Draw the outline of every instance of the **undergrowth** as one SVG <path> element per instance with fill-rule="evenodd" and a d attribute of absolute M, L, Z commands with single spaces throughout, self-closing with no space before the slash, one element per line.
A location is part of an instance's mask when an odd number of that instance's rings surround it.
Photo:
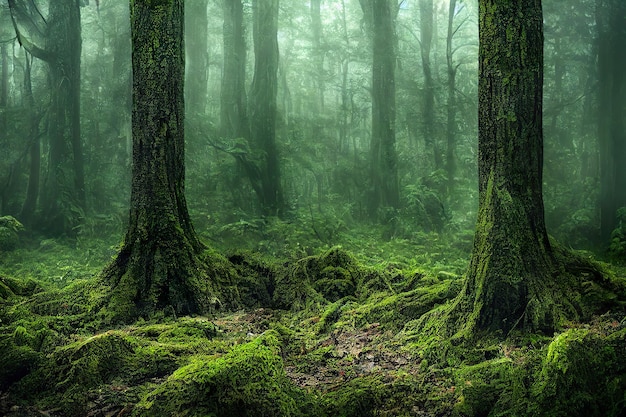
<path fill-rule="evenodd" d="M 626 354 L 626 319 L 616 300 L 623 299 L 624 275 L 620 268 L 607 266 L 612 290 L 589 288 L 584 295 L 596 304 L 613 310 L 586 323 L 569 323 L 556 334 L 515 333 L 470 342 L 421 333 L 420 320 L 426 312 L 434 316 L 460 292 L 470 243 L 437 233 L 419 234 L 408 240 L 398 237 L 376 245 L 379 229 L 355 231 L 355 235 L 334 234 L 335 241 L 316 245 L 311 238 L 294 247 L 289 235 L 291 226 L 268 225 L 265 253 L 251 241 L 237 250 L 224 248 L 224 258 L 237 277 L 228 288 L 228 306 L 208 317 L 178 317 L 167 310 L 124 326 L 112 326 L 98 311 L 108 288 L 94 276 L 115 253 L 115 245 L 105 241 L 44 242 L 7 253 L 0 265 L 0 414 L 11 416 L 160 415 L 201 416 L 579 416 L 620 416 L 625 414 L 626 370 L 622 359 Z"/>

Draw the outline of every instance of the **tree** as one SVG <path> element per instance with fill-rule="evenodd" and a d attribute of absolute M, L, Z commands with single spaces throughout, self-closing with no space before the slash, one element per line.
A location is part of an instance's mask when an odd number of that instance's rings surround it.
<path fill-rule="evenodd" d="M 503 2 L 496 0 L 480 0 L 479 11 L 479 209 L 476 233 L 464 294 L 474 313 L 475 326 L 479 329 L 507 331 L 519 325 L 553 326 L 554 320 L 548 317 L 536 317 L 540 310 L 555 268 L 555 260 L 545 227 L 542 191 L 543 141 L 542 124 L 543 36 L 541 0 Z"/>
<path fill-rule="evenodd" d="M 445 321 L 444 331 L 466 337 L 487 332 L 501 332 L 505 335 L 515 328 L 551 332 L 567 319 L 576 319 L 596 308 L 581 293 L 580 271 L 584 270 L 594 277 L 599 274 L 592 266 L 568 252 L 552 245 L 546 232 L 542 191 L 543 144 L 542 119 L 543 63 L 543 20 L 540 0 L 505 2 L 498 0 L 480 0 L 479 7 L 479 188 L 479 209 L 471 259 L 463 289 L 452 303 L 443 308 Z M 441 327 L 437 314 L 431 314 L 423 321 L 429 329 Z"/>
<path fill-rule="evenodd" d="M 241 0 L 223 0 L 224 21 L 223 28 L 224 61 L 221 88 L 221 98 L 220 115 L 221 135 L 228 139 L 249 137 L 245 87 L 246 75 L 246 47 L 243 17 L 243 5 Z"/>
<path fill-rule="evenodd" d="M 626 63 L 624 52 L 626 45 L 626 5 L 623 1 L 615 0 L 597 0 L 598 55 L 598 74 L 599 80 L 598 103 L 598 133 L 600 149 L 600 192 L 601 236 L 604 242 L 608 242 L 612 231 L 618 226 L 616 212 L 621 207 L 626 206 L 626 167 L 624 163 L 626 159 L 626 127 L 624 120 L 626 113 L 626 78 L 623 73 Z"/>
<path fill-rule="evenodd" d="M 449 6 L 446 44 L 447 82 L 447 120 L 446 137 L 447 141 L 446 154 L 446 168 L 448 179 L 448 192 L 452 194 L 454 186 L 454 178 L 456 174 L 456 160 L 455 156 L 457 123 L 456 118 L 457 105 L 456 102 L 456 77 L 458 68 L 460 64 L 454 64 L 453 59 L 454 52 L 453 45 L 453 37 L 462 24 L 454 28 L 454 19 L 457 13 L 456 6 L 457 8 L 456 0 L 450 0 Z"/>
<path fill-rule="evenodd" d="M 198 239 L 189 217 L 184 192 L 184 79 L 183 0 L 131 0 L 131 18 L 133 93 L 132 121 L 133 153 L 132 181 L 129 224 L 122 247 L 115 260 L 103 273 L 112 288 L 107 308 L 112 315 L 112 320 L 125 321 L 141 316 L 146 316 L 159 309 L 170 308 L 177 314 L 201 313 L 210 309 L 214 301 L 212 297 L 211 266 L 202 256 L 205 247 Z"/>
<path fill-rule="evenodd" d="M 264 215 L 284 215 L 284 200 L 281 181 L 280 166 L 276 141 L 277 92 L 278 84 L 277 76 L 279 55 L 277 35 L 278 31 L 278 22 L 279 0 L 254 0 L 253 5 L 253 29 L 255 60 L 254 74 L 250 92 L 249 112 L 250 130 L 250 144 L 255 154 L 254 158 L 258 160 L 257 166 L 258 178 L 250 176 L 253 186 L 260 190 L 257 194 L 260 200 L 261 210 Z"/>
<path fill-rule="evenodd" d="M 186 36 L 186 55 L 187 67 L 185 84 L 186 88 L 185 94 L 186 102 L 186 108 L 196 114 L 204 114 L 207 102 L 208 78 L 209 65 L 208 38 L 207 34 L 208 30 L 207 0 L 193 0 L 187 2 L 187 9 L 185 26 Z"/>
<path fill-rule="evenodd" d="M 84 161 L 81 136 L 80 115 L 80 61 L 82 44 L 80 20 L 80 2 L 76 0 L 50 0 L 47 19 L 44 19 L 34 3 L 9 0 L 14 25 L 19 42 L 33 56 L 46 62 L 49 68 L 50 102 L 48 116 L 49 153 L 46 186 L 39 189 L 45 193 L 41 196 L 42 214 L 42 223 L 51 234 L 73 234 L 81 216 L 80 211 L 86 209 L 84 169 Z M 45 33 L 44 40 L 39 39 L 41 33 Z"/>
<path fill-rule="evenodd" d="M 368 204 L 371 218 L 379 215 L 378 210 L 385 207 L 399 208 L 399 186 L 397 168 L 397 155 L 395 147 L 395 118 L 396 114 L 395 103 L 395 26 L 396 6 L 395 2 L 387 0 L 360 0 L 361 5 L 366 21 L 369 22 L 372 38 L 372 130 L 370 146 L 370 171 L 371 193 Z"/>
<path fill-rule="evenodd" d="M 440 147 L 437 139 L 435 136 L 435 82 L 431 62 L 431 52 L 434 33 L 434 13 L 433 0 L 419 0 L 420 18 L 420 50 L 421 54 L 422 68 L 424 75 L 424 90 L 422 108 L 423 121 L 422 128 L 425 143 L 428 149 L 433 152 L 434 170 L 441 169 L 443 165 Z"/>

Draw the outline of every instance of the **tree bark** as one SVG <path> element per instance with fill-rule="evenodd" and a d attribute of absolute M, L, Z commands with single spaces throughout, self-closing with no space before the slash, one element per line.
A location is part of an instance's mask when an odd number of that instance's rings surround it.
<path fill-rule="evenodd" d="M 545 291 L 554 271 L 555 262 L 545 226 L 542 193 L 543 139 L 542 124 L 543 44 L 543 27 L 541 1 L 504 2 L 497 0 L 480 0 L 479 8 L 479 209 L 475 239 L 464 294 L 472 306 L 474 324 L 478 330 L 502 330 L 506 332 L 513 328 L 534 325 L 549 328 L 554 325 L 550 317 L 534 317 L 536 304 L 543 302 Z"/>
<path fill-rule="evenodd" d="M 121 249 L 116 259 L 105 271 L 105 277 L 112 287 L 111 297 L 106 308 L 111 320 L 127 322 L 141 316 L 146 316 L 160 309 L 169 308 L 177 314 L 203 313 L 212 307 L 212 292 L 208 266 L 200 257 L 204 247 L 196 235 L 189 217 L 184 192 L 184 53 L 183 28 L 184 17 L 183 0 L 132 0 L 131 5 L 131 20 L 133 87 L 132 131 L 133 141 L 133 164 L 129 226 Z"/>

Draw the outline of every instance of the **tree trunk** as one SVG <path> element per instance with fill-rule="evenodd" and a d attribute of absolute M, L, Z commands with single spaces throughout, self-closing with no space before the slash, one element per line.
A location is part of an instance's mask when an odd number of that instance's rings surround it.
<path fill-rule="evenodd" d="M 554 325 L 550 317 L 535 317 L 553 272 L 555 263 L 545 226 L 542 193 L 543 137 L 542 128 L 543 32 L 541 1 L 503 2 L 496 0 L 481 0 L 479 15 L 479 209 L 475 239 L 464 294 L 472 305 L 474 325 L 480 330 L 502 330 L 506 332 L 517 326 L 536 325 L 549 328 Z"/>
<path fill-rule="evenodd" d="M 322 47 L 323 27 L 321 17 L 321 6 L 322 0 L 311 0 L 310 5 L 310 11 L 311 21 L 313 52 L 315 63 L 316 82 L 318 93 L 318 103 L 317 107 L 318 113 L 324 113 L 325 101 L 324 97 L 325 91 L 324 68 L 324 63 L 325 53 Z"/>
<path fill-rule="evenodd" d="M 6 108 L 8 103 L 9 85 L 8 57 L 7 48 L 7 43 L 3 42 L 0 46 L 2 64 L 1 65 L 0 95 L 0 108 Z"/>
<path fill-rule="evenodd" d="M 223 32 L 224 54 L 224 63 L 221 87 L 221 129 L 223 138 L 249 138 L 248 121 L 247 116 L 245 83 L 246 79 L 246 47 L 243 17 L 243 5 L 241 0 L 224 0 L 223 5 L 224 17 Z"/>
<path fill-rule="evenodd" d="M 37 199 L 39 194 L 41 159 L 41 150 L 38 125 L 38 121 L 34 114 L 35 110 L 35 105 L 32 91 L 31 72 L 31 67 L 32 57 L 26 52 L 25 57 L 24 86 L 24 99 L 30 120 L 29 139 L 31 141 L 29 153 L 30 158 L 28 184 L 25 198 L 20 215 L 20 219 L 26 226 L 31 226 L 33 221 L 37 205 Z"/>
<path fill-rule="evenodd" d="M 193 0 L 187 2 L 187 9 L 185 26 L 186 38 L 186 57 L 187 65 L 185 86 L 186 108 L 194 114 L 203 115 L 205 111 L 207 102 L 208 78 L 209 59 L 208 48 L 208 25 L 207 0 Z"/>
<path fill-rule="evenodd" d="M 133 86 L 132 132 L 133 138 L 133 163 L 129 227 L 121 250 L 116 259 L 105 271 L 105 276 L 113 288 L 107 309 L 113 321 L 129 321 L 139 316 L 145 316 L 166 307 L 178 314 L 201 313 L 210 310 L 212 294 L 209 268 L 200 257 L 204 247 L 195 234 L 188 213 L 184 192 L 184 89 L 183 0 L 152 1 L 134 0 L 131 4 L 131 19 Z"/>
<path fill-rule="evenodd" d="M 600 193 L 601 237 L 604 242 L 609 242 L 612 232 L 617 226 L 616 210 L 626 205 L 626 133 L 624 118 L 626 114 L 626 86 L 624 72 L 626 65 L 626 58 L 624 54 L 626 47 L 626 4 L 620 0 L 598 0 L 597 7 L 597 26 L 599 31 L 598 48 L 599 101 L 598 114 L 598 133 L 600 148 Z"/>
<path fill-rule="evenodd" d="M 426 148 L 432 152 L 435 170 L 443 168 L 443 163 L 441 150 L 435 134 L 435 89 L 430 57 L 434 32 L 433 11 L 433 0 L 419 0 L 420 18 L 420 46 L 423 74 L 424 72 L 424 87 L 422 109 L 423 120 L 422 121 L 422 131 Z"/>
<path fill-rule="evenodd" d="M 280 165 L 276 143 L 277 90 L 278 52 L 277 32 L 278 28 L 278 0 L 254 0 L 253 5 L 255 66 L 250 95 L 250 133 L 251 145 L 256 154 L 254 158 L 258 160 L 261 187 L 260 204 L 263 215 L 280 216 L 284 215 L 284 200 L 281 182 Z"/>
<path fill-rule="evenodd" d="M 455 66 L 453 60 L 453 50 L 452 45 L 455 32 L 454 25 L 454 20 L 456 9 L 456 0 L 450 0 L 449 8 L 447 32 L 446 45 L 446 50 L 447 72 L 448 76 L 447 83 L 447 126 L 446 133 L 447 139 L 446 162 L 446 168 L 448 179 L 448 194 L 452 196 L 454 189 L 454 178 L 456 174 L 456 160 L 455 156 L 457 123 L 456 125 L 456 74 L 458 66 Z"/>
<path fill-rule="evenodd" d="M 37 56 L 47 61 L 49 68 L 49 82 L 51 94 L 48 129 L 49 142 L 48 173 L 42 199 L 42 212 L 44 228 L 50 233 L 57 235 L 64 234 L 71 235 L 75 233 L 75 228 L 82 219 L 79 210 L 85 208 L 84 161 L 82 150 L 80 123 L 80 58 L 81 50 L 80 9 L 78 0 L 51 0 L 47 26 L 45 56 Z"/>
<path fill-rule="evenodd" d="M 372 130 L 370 146 L 370 194 L 368 200 L 368 211 L 370 217 L 380 220 L 387 220 L 385 215 L 382 219 L 379 210 L 385 208 L 399 208 L 399 185 L 397 169 L 397 155 L 395 147 L 395 119 L 396 115 L 395 100 L 395 24 L 394 20 L 396 3 L 389 0 L 360 0 L 366 22 L 372 37 Z"/>

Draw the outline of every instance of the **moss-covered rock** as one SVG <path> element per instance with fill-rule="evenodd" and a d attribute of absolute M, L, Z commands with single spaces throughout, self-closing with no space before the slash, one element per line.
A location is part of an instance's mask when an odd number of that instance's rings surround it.
<path fill-rule="evenodd" d="M 299 408 L 306 405 L 296 400 L 305 397 L 304 393 L 300 392 L 286 379 L 282 360 L 279 355 L 277 334 L 270 330 L 260 337 L 250 342 L 237 346 L 230 352 L 220 357 L 201 355 L 190 358 L 189 364 L 178 369 L 162 384 L 149 394 L 137 407 L 135 414 L 145 416 L 182 415 L 191 416 L 287 416 L 302 415 L 303 411 Z"/>
<path fill-rule="evenodd" d="M 565 416 L 581 416 L 598 417 L 623 416 L 626 411 L 626 349 L 626 327 L 605 337 L 596 331 L 581 328 L 579 329 L 570 329 L 556 336 L 547 348 L 547 352 L 532 388 L 532 399 L 530 409 L 533 415 L 554 417 Z M 616 321 L 615 326 L 620 326 Z"/>
<path fill-rule="evenodd" d="M 0 251 L 9 251 L 13 250 L 17 247 L 19 243 L 19 239 L 18 232 L 24 229 L 24 227 L 18 220 L 11 216 L 2 216 L 0 219 Z"/>

